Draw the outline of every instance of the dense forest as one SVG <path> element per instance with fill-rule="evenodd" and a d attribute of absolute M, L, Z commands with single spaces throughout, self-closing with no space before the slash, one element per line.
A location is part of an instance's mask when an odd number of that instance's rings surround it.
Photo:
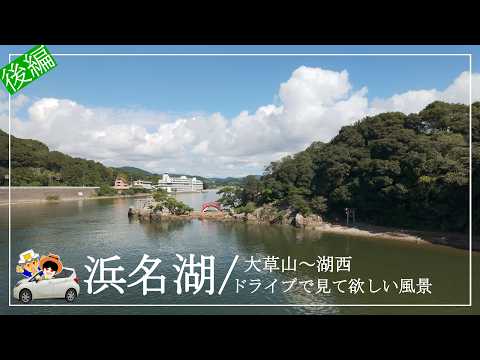
<path fill-rule="evenodd" d="M 240 188 L 229 187 L 220 191 L 223 203 L 247 212 L 266 203 L 271 203 L 281 208 L 289 208 L 304 214 L 316 213 L 332 219 L 345 219 L 345 208 L 354 208 L 358 220 L 374 224 L 426 229 L 468 232 L 469 196 L 469 106 L 434 102 L 417 114 L 406 115 L 399 112 L 384 113 L 363 119 L 350 126 L 344 126 L 329 143 L 315 142 L 303 151 L 270 164 L 261 178 L 247 177 Z M 472 108 L 473 178 L 473 202 L 477 205 L 479 196 L 480 142 L 480 103 L 476 102 Z M 473 215 L 474 231 L 480 219 L 477 211 Z"/>
<path fill-rule="evenodd" d="M 90 186 L 111 185 L 116 174 L 114 170 L 105 166 L 98 162 L 72 157 L 57 151 L 50 151 L 46 145 L 36 140 L 21 139 L 11 136 L 12 170 L 11 178 L 13 186 L 46 186 L 51 185 Z M 8 180 L 4 178 L 8 171 L 8 134 L 0 130 L 0 174 L 2 185 L 8 185 Z"/>

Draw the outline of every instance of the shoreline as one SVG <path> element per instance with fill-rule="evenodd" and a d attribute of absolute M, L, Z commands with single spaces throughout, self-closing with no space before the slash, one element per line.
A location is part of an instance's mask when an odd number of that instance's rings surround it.
<path fill-rule="evenodd" d="M 108 199 L 112 199 L 133 198 L 150 197 L 152 193 L 140 193 L 132 195 L 120 195 L 98 196 L 90 196 L 81 198 L 77 197 L 73 198 L 62 198 L 55 200 L 37 199 L 33 199 L 17 200 L 19 201 L 12 200 L 10 204 L 12 205 L 33 204 L 39 204 L 56 203 L 72 201 L 93 200 Z M 200 192 L 194 191 L 187 191 L 175 193 L 171 195 L 188 194 L 199 194 L 212 191 L 217 191 L 217 189 L 206 189 Z M 9 205 L 9 201 L 0 201 L 0 207 Z"/>
<path fill-rule="evenodd" d="M 324 233 L 363 237 L 373 239 L 379 239 L 399 241 L 412 244 L 438 246 L 438 245 L 465 251 L 469 251 L 469 235 L 461 233 L 440 232 L 421 230 L 404 229 L 358 223 L 353 226 L 326 222 L 320 224 L 310 225 L 295 228 Z M 199 211 L 194 211 L 188 215 L 155 215 L 151 217 L 145 214 L 134 214 L 133 216 L 142 221 L 171 221 L 180 220 L 187 221 L 196 219 L 201 220 L 225 222 L 241 222 L 253 224 L 262 224 L 270 226 L 275 225 L 292 227 L 292 225 L 282 224 L 274 224 L 241 217 L 228 216 L 224 213 L 212 212 L 214 213 L 203 213 Z M 478 236 L 472 238 L 472 251 L 480 251 L 480 240 Z"/>
<path fill-rule="evenodd" d="M 396 228 L 359 223 L 352 225 L 339 224 L 328 222 L 322 222 L 322 223 L 300 227 L 306 230 L 335 234 L 401 241 L 416 244 L 442 245 L 468 251 L 469 247 L 469 234 L 441 232 Z M 188 215 L 162 215 L 161 218 L 167 220 L 190 220 L 194 219 L 203 220 L 229 222 L 242 222 L 263 224 L 270 225 L 281 225 L 241 217 L 229 216 L 224 213 L 202 213 L 197 210 Z M 12 201 L 10 205 L 30 205 L 49 204 L 65 202 L 89 200 L 116 199 L 141 198 L 152 196 L 148 193 L 138 193 L 140 194 L 126 195 L 94 196 L 82 198 L 61 198 L 57 200 L 35 199 Z M 480 240 L 478 236 L 472 238 L 472 251 L 480 251 Z M 9 205 L 8 201 L 0 202 L 0 207 Z M 142 218 L 142 215 L 136 214 L 137 218 Z M 214 191 L 214 189 L 207 189 L 203 191 Z M 154 221 L 160 220 L 156 215 Z"/>
<path fill-rule="evenodd" d="M 121 195 L 99 196 L 93 196 L 81 198 L 61 198 L 57 200 L 36 199 L 32 199 L 16 201 L 12 200 L 10 203 L 12 205 L 35 204 L 42 204 L 57 203 L 73 201 L 93 200 L 110 199 L 136 198 L 137 197 L 147 197 L 151 195 L 147 193 L 140 193 L 142 194 L 126 195 Z M 0 202 L 0 206 L 9 206 L 9 201 L 5 202 Z"/>
<path fill-rule="evenodd" d="M 417 244 L 430 245 L 440 245 L 467 251 L 469 250 L 469 234 L 443 232 L 439 232 L 420 230 L 403 229 L 363 224 L 356 226 L 350 226 L 328 223 L 327 222 L 314 228 L 315 231 L 319 231 L 327 233 L 374 238 L 394 240 Z M 472 251 L 480 251 L 479 239 L 472 240 Z"/>

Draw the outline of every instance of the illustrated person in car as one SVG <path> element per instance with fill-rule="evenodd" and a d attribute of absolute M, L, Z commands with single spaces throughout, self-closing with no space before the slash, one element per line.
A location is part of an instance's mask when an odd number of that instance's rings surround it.
<path fill-rule="evenodd" d="M 40 268 L 43 274 L 41 280 L 49 280 L 54 278 L 54 276 L 62 272 L 63 268 L 63 265 L 58 255 L 49 252 L 48 256 L 42 256 L 40 259 Z"/>
<path fill-rule="evenodd" d="M 80 292 L 80 279 L 77 277 L 75 269 L 65 267 L 57 254 L 50 253 L 46 256 L 41 256 L 39 260 L 37 255 L 31 249 L 31 253 L 25 254 L 21 259 L 21 264 L 28 263 L 34 264 L 27 266 L 29 272 L 33 273 L 31 277 L 27 277 L 24 273 L 25 278 L 17 282 L 13 290 L 13 294 L 14 298 L 25 304 L 29 304 L 32 300 L 43 299 L 58 299 L 63 298 L 69 303 L 74 302 Z M 58 274 L 67 272 L 64 274 Z"/>
<path fill-rule="evenodd" d="M 30 278 L 37 273 L 37 279 L 41 277 L 43 274 L 42 270 L 39 264 L 39 254 L 35 253 L 33 249 L 31 249 L 24 252 L 19 255 L 19 261 L 16 267 L 16 272 L 22 274 L 26 278 Z"/>

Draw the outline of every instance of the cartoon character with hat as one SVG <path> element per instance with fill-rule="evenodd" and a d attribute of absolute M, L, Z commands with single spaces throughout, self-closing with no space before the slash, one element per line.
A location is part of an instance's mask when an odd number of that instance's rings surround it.
<path fill-rule="evenodd" d="M 44 280 L 48 280 L 52 279 L 55 275 L 61 273 L 63 269 L 63 265 L 58 255 L 49 252 L 48 256 L 42 256 L 40 260 L 40 267 L 42 271 Z"/>
<path fill-rule="evenodd" d="M 24 252 L 19 255 L 19 261 L 16 270 L 17 273 L 21 273 L 25 278 L 29 278 L 36 274 L 42 277 L 43 273 L 39 265 L 39 254 L 35 253 L 33 249 L 31 249 Z"/>

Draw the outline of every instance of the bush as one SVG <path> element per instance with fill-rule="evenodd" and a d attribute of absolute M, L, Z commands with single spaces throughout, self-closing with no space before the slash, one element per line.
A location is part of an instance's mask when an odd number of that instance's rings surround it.
<path fill-rule="evenodd" d="M 298 194 L 292 194 L 288 196 L 287 201 L 289 206 L 296 212 L 300 213 L 305 216 L 309 215 L 311 212 L 311 208 L 310 210 L 309 204 L 305 199 L 304 197 Z"/>
<path fill-rule="evenodd" d="M 153 207 L 153 211 L 154 213 L 158 212 L 162 212 L 164 208 L 161 204 L 157 204 L 154 208 L 153 205 L 150 205 L 149 209 L 150 208 L 152 209 Z"/>
<path fill-rule="evenodd" d="M 323 214 L 327 211 L 328 207 L 327 204 L 327 200 L 325 197 L 321 196 L 317 196 L 313 198 L 311 202 L 311 206 L 314 212 L 319 215 Z"/>
<path fill-rule="evenodd" d="M 59 195 L 47 195 L 46 198 L 47 201 L 58 201 L 59 199 Z"/>
<path fill-rule="evenodd" d="M 97 191 L 97 195 L 100 196 L 110 196 L 115 195 L 117 194 L 116 190 L 111 187 L 107 185 L 101 185 L 99 189 Z"/>
<path fill-rule="evenodd" d="M 134 188 L 130 188 L 126 190 L 122 190 L 122 195 L 134 195 L 136 194 L 136 190 L 135 192 Z"/>
<path fill-rule="evenodd" d="M 175 209 L 174 210 L 174 214 L 177 215 L 186 215 L 193 211 L 193 208 L 190 207 L 182 202 L 177 201 L 177 205 Z"/>
<path fill-rule="evenodd" d="M 235 208 L 235 211 L 240 214 L 241 213 L 243 213 L 247 214 L 252 213 L 256 210 L 256 206 L 255 203 L 251 202 L 249 202 L 244 206 L 242 206 Z"/>
<path fill-rule="evenodd" d="M 165 190 L 161 189 L 157 189 L 157 191 L 152 194 L 154 195 L 152 195 L 155 201 L 160 203 L 166 200 L 168 196 L 168 194 Z"/>
<path fill-rule="evenodd" d="M 150 190 L 138 187 L 132 187 L 124 192 L 124 194 L 129 195 L 134 195 L 140 193 L 148 193 L 152 192 Z"/>
<path fill-rule="evenodd" d="M 179 201 L 174 198 L 169 196 L 163 203 L 164 207 L 168 209 L 171 214 L 176 215 L 184 215 L 189 213 L 194 210 L 193 209 L 187 205 L 182 202 Z"/>

